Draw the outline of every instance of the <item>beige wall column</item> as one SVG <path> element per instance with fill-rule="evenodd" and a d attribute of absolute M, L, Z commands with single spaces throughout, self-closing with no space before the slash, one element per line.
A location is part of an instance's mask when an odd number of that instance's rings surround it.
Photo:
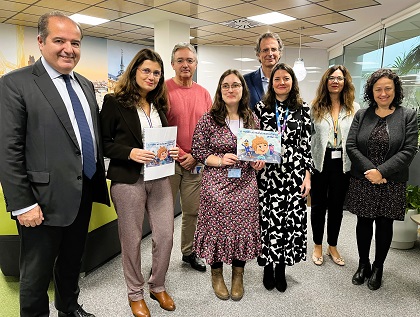
<path fill-rule="evenodd" d="M 165 75 L 165 79 L 168 79 L 174 76 L 174 72 L 171 66 L 171 53 L 173 48 L 176 43 L 181 42 L 189 42 L 190 32 L 190 26 L 191 25 L 175 21 L 167 20 L 169 21 L 162 21 L 154 24 L 154 47 L 155 51 L 159 53 L 162 58 L 164 63 Z"/>

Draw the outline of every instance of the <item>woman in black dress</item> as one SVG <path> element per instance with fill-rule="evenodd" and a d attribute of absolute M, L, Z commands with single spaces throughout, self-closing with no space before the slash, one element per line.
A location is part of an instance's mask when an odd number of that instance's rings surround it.
<path fill-rule="evenodd" d="M 365 86 L 364 100 L 368 102 L 368 108 L 357 111 L 351 127 L 347 142 L 347 151 L 352 163 L 350 185 L 348 196 L 348 210 L 358 216 L 356 231 L 359 259 L 359 266 L 352 279 L 353 284 L 360 285 L 368 278 L 368 288 L 375 291 L 381 286 L 384 263 L 392 240 L 394 220 L 403 220 L 406 206 L 405 197 L 406 183 L 408 179 L 409 166 L 418 149 L 417 141 L 418 135 L 417 116 L 415 110 L 402 107 L 403 93 L 401 80 L 394 72 L 388 69 L 379 69 L 371 75 Z M 375 236 L 375 259 L 371 267 L 369 254 L 373 231 L 374 221 L 376 225 Z"/>

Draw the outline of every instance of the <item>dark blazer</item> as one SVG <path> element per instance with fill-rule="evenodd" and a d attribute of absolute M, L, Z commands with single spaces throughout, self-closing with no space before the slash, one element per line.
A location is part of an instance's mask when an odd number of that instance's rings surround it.
<path fill-rule="evenodd" d="M 251 109 L 254 109 L 255 105 L 260 101 L 261 101 L 264 95 L 263 85 L 262 84 L 261 77 L 260 68 L 255 71 L 244 75 L 245 80 L 250 93 L 250 103 L 249 105 Z"/>
<path fill-rule="evenodd" d="M 382 176 L 388 180 L 399 182 L 407 182 L 409 174 L 409 166 L 418 150 L 418 132 L 417 115 L 415 110 L 398 106 L 392 114 L 386 117 L 386 119 L 389 135 L 389 150 L 383 164 L 376 166 L 368 159 L 368 141 L 372 131 L 380 119 L 375 113 L 374 107 L 359 110 L 355 115 L 349 133 L 346 146 L 347 152 L 352 164 L 351 169 L 351 175 L 358 178 L 364 178 L 364 171 L 371 169 L 378 169 Z"/>
<path fill-rule="evenodd" d="M 0 180 L 2 184 L 8 212 L 18 210 L 39 203 L 45 218 L 43 224 L 53 226 L 68 226 L 73 222 L 78 213 L 82 194 L 82 162 L 80 149 L 64 103 L 59 93 L 40 60 L 34 64 L 6 74 L 0 80 L 0 157 Z M 92 83 L 84 77 L 75 72 L 75 77 L 81 86 L 90 106 L 98 152 L 97 161 L 97 172 L 94 178 L 94 201 L 110 205 L 105 178 L 101 139 L 99 134 L 98 109 Z"/>
<path fill-rule="evenodd" d="M 122 183 L 133 184 L 137 181 L 140 175 L 142 164 L 129 160 L 130 151 L 134 148 L 143 149 L 142 134 L 142 129 L 136 108 L 126 108 L 111 94 L 104 96 L 104 101 L 100 116 L 104 150 L 104 155 L 111 159 L 107 172 L 107 176 L 110 180 Z M 159 114 L 163 127 L 169 126 L 164 112 L 159 111 Z"/>

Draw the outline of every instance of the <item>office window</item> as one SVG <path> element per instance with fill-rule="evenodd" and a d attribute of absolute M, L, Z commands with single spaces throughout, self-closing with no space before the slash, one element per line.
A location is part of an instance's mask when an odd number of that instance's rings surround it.
<path fill-rule="evenodd" d="M 343 65 L 344 61 L 344 57 L 345 56 L 342 55 L 338 56 L 334 58 L 329 60 L 329 66 L 327 67 L 331 67 L 337 65 Z"/>
<path fill-rule="evenodd" d="M 359 103 L 362 107 L 363 103 L 363 96 L 364 86 L 368 77 L 369 77 L 371 73 L 383 66 L 382 65 L 384 31 L 384 30 L 381 30 L 350 44 L 344 47 L 344 64 L 351 74 L 355 88 L 355 101 Z"/>
<path fill-rule="evenodd" d="M 403 84 L 404 94 L 405 96 L 403 104 L 404 106 L 417 109 L 420 108 L 420 27 L 420 14 L 418 14 L 386 29 L 386 38 L 385 42 L 383 63 L 384 67 L 391 68 L 395 70 L 399 74 Z"/>

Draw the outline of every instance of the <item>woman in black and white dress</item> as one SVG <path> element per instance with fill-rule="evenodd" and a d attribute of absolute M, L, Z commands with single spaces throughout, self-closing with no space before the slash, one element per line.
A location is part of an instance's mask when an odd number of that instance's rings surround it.
<path fill-rule="evenodd" d="M 310 148 L 311 122 L 309 108 L 302 100 L 299 94 L 298 82 L 292 68 L 284 63 L 280 63 L 275 66 L 272 71 L 267 92 L 262 101 L 256 105 L 255 112 L 260 122 L 260 130 L 277 131 L 282 144 L 281 164 L 267 164 L 265 168 L 260 171 L 258 179 L 262 244 L 262 254 L 258 259 L 259 266 L 264 266 L 264 272 L 263 285 L 269 290 L 275 287 L 282 293 L 288 288 L 285 276 L 285 267 L 306 260 L 307 242 L 307 223 L 306 198 L 310 190 L 310 176 L 313 168 Z"/>

